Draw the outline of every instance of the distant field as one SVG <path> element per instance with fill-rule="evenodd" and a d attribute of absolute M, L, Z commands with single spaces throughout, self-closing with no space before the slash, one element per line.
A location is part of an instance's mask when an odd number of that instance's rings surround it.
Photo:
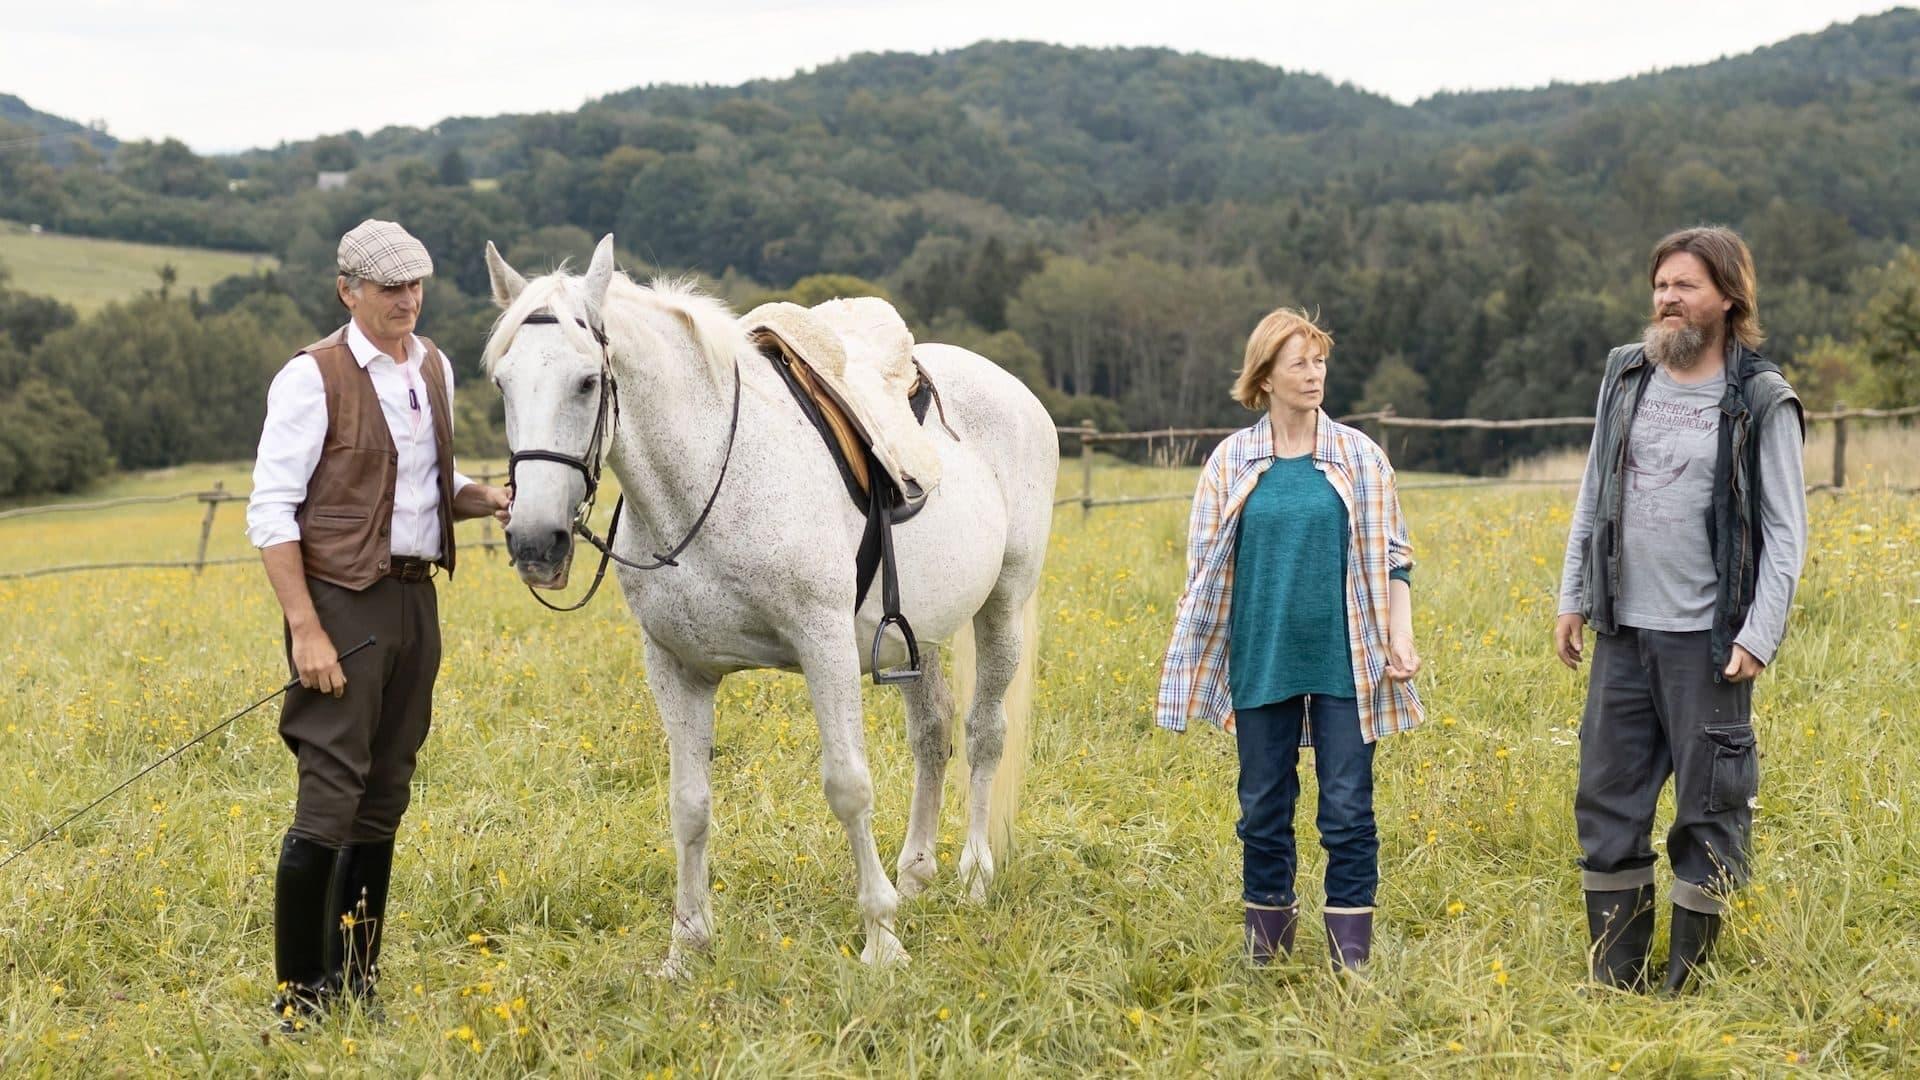
<path fill-rule="evenodd" d="M 266 255 L 104 240 L 43 232 L 36 235 L 21 223 L 0 221 L 0 264 L 10 272 L 12 286 L 25 292 L 53 296 L 87 314 L 115 300 L 128 299 L 159 286 L 158 269 L 169 263 L 179 271 L 175 289 L 182 293 L 194 288 L 203 290 L 227 276 L 274 268 L 276 260 Z"/>

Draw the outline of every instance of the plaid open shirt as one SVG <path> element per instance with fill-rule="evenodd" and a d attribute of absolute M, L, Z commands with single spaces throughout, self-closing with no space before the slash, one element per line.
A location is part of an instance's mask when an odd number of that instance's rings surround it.
<path fill-rule="evenodd" d="M 1165 729 L 1184 732 L 1189 717 L 1200 717 L 1232 733 L 1234 720 L 1228 674 L 1230 612 L 1239 514 L 1259 480 L 1274 461 L 1270 419 L 1264 415 L 1254 425 L 1229 437 L 1216 448 L 1204 467 L 1194 501 L 1189 531 L 1187 584 L 1177 606 L 1158 693 L 1156 722 Z M 1414 565 L 1391 468 L 1384 452 L 1358 430 L 1337 423 L 1321 411 L 1313 459 L 1347 507 L 1351 539 L 1347 562 L 1347 621 L 1360 724 L 1365 742 L 1415 727 L 1425 716 L 1411 683 L 1387 680 L 1390 571 Z M 1307 725 L 1303 725 L 1302 745 L 1311 743 Z"/>

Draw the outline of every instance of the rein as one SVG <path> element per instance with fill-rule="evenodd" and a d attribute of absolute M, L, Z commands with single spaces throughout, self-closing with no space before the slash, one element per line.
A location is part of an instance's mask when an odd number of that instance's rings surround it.
<path fill-rule="evenodd" d="M 642 564 L 617 555 L 613 549 L 624 504 L 624 492 L 617 500 L 605 540 L 597 536 L 587 523 L 596 498 L 606 451 L 606 442 L 618 428 L 619 407 L 608 342 L 605 332 L 575 317 L 574 322 L 589 331 L 600 346 L 602 363 L 600 393 L 594 430 L 586 454 L 577 457 L 544 448 L 509 452 L 508 483 L 513 487 L 516 465 L 525 460 L 544 461 L 565 465 L 579 472 L 586 482 L 586 493 L 574 516 L 571 531 L 601 552 L 601 560 L 587 592 L 571 605 L 555 605 L 528 584 L 529 593 L 547 609 L 563 612 L 577 611 L 592 599 L 602 582 L 610 561 L 635 570 L 649 571 L 679 565 L 675 559 L 693 542 L 706 522 L 723 485 L 738 429 L 742 378 L 737 358 L 734 364 L 735 381 L 726 447 L 718 476 L 705 505 L 685 536 L 665 554 L 655 554 L 653 563 Z M 559 318 L 545 309 L 528 316 L 522 324 L 558 324 Z M 612 424 L 607 422 L 611 400 Z"/>

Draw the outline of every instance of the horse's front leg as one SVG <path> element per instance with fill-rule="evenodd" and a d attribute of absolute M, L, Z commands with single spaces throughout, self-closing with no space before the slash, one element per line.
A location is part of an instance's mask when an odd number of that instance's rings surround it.
<path fill-rule="evenodd" d="M 674 979 L 685 975 L 690 954 L 708 949 L 714 931 L 706 853 L 711 814 L 711 764 L 714 735 L 714 700 L 719 683 L 687 668 L 674 654 L 649 639 L 646 651 L 648 678 L 670 745 L 670 812 L 677 859 L 677 882 L 670 947 L 660 974 Z"/>
<path fill-rule="evenodd" d="M 860 958 L 868 964 L 904 963 L 909 959 L 893 930 L 900 897 L 881 864 L 872 829 L 873 787 L 865 750 L 859 664 L 855 645 L 842 617 L 808 627 L 799 646 L 801 667 L 808 684 L 820 735 L 823 783 L 827 801 L 846 832 L 856 870 L 858 899 L 867 939 Z"/>

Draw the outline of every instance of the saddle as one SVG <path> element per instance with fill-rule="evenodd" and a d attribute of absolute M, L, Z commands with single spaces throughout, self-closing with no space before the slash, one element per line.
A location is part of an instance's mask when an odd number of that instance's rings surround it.
<path fill-rule="evenodd" d="M 784 301 L 762 305 L 744 316 L 740 322 L 762 351 L 770 351 L 804 367 L 804 387 L 812 399 L 827 403 L 836 441 L 851 460 L 862 458 L 861 447 L 869 448 L 882 469 L 909 502 L 917 502 L 939 484 L 940 463 L 936 448 L 908 404 L 915 386 L 926 381 L 912 355 L 913 337 L 897 311 L 884 300 L 870 297 L 833 300 L 810 309 Z"/>
<path fill-rule="evenodd" d="M 875 297 L 832 301 L 810 309 L 786 302 L 763 305 L 740 319 L 755 347 L 771 362 L 833 456 L 851 500 L 866 516 L 866 527 L 856 557 L 856 610 L 864 603 L 877 574 L 881 580 L 883 616 L 871 646 L 871 668 L 876 684 L 911 682 L 920 676 L 917 640 L 901 612 L 891 529 L 916 515 L 938 482 L 940 466 L 937 450 L 922 425 L 930 408 L 939 404 L 936 387 L 912 355 L 912 335 L 892 305 Z M 883 671 L 878 658 L 888 628 L 898 629 L 908 649 L 907 666 Z"/>

